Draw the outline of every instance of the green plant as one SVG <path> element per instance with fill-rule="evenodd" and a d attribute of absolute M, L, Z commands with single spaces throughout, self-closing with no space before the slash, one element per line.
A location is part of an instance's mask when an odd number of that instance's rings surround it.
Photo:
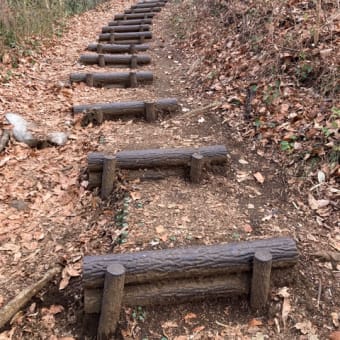
<path fill-rule="evenodd" d="M 263 95 L 263 100 L 267 106 L 271 105 L 275 99 L 279 97 L 280 95 L 280 88 L 281 84 L 280 80 L 276 80 L 274 85 L 269 85 Z"/>
<path fill-rule="evenodd" d="M 146 318 L 146 313 L 141 306 L 138 306 L 137 308 L 133 310 L 132 315 L 132 317 L 134 320 L 144 322 Z"/>
<path fill-rule="evenodd" d="M 281 150 L 284 151 L 289 151 L 293 149 L 294 145 L 294 143 L 289 141 L 281 141 L 280 144 Z"/>

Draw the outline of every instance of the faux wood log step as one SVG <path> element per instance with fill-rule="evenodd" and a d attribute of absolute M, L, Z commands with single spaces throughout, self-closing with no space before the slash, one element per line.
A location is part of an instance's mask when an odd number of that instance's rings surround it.
<path fill-rule="evenodd" d="M 133 40 L 147 40 L 152 39 L 152 33 L 148 31 L 144 32 L 134 32 L 114 33 L 104 33 L 100 34 L 98 40 L 101 41 L 105 41 L 116 42 L 120 43 L 120 41 Z"/>
<path fill-rule="evenodd" d="M 124 11 L 125 14 L 138 13 L 152 13 L 159 12 L 161 11 L 161 7 L 145 7 L 141 8 L 134 8 L 128 9 Z"/>
<path fill-rule="evenodd" d="M 152 19 L 146 19 L 142 18 L 144 19 L 137 19 L 123 20 L 119 20 L 111 21 L 107 24 L 110 26 L 119 26 L 123 25 L 127 26 L 132 25 L 141 25 L 145 24 L 150 25 L 152 24 Z"/>
<path fill-rule="evenodd" d="M 73 106 L 73 113 L 79 113 L 87 111 L 98 110 L 103 111 L 104 117 L 108 118 L 113 116 L 130 115 L 144 115 L 145 111 L 145 102 L 141 101 L 128 101 L 130 102 L 108 103 L 102 103 L 83 105 L 79 105 Z M 177 111 L 179 108 L 178 101 L 173 98 L 166 98 L 164 99 L 160 99 L 155 101 L 155 106 L 157 111 L 164 113 L 171 113 Z"/>
<path fill-rule="evenodd" d="M 90 51 L 95 51 L 99 53 L 109 53 L 113 54 L 124 53 L 132 53 L 141 51 L 145 51 L 149 49 L 149 45 L 145 44 L 138 44 L 134 45 L 130 44 L 101 44 L 93 43 L 88 45 L 87 50 Z"/>
<path fill-rule="evenodd" d="M 83 282 L 85 290 L 85 311 L 91 313 L 99 311 L 106 268 L 113 263 L 118 263 L 125 268 L 125 280 L 123 304 L 134 305 L 143 305 L 164 303 L 175 302 L 179 299 L 204 297 L 213 295 L 238 294 L 249 294 L 252 266 L 254 255 L 264 251 L 270 253 L 272 259 L 271 266 L 274 274 L 282 268 L 290 267 L 297 263 L 298 255 L 296 243 L 292 238 L 284 237 L 234 243 L 151 251 L 145 251 L 133 253 L 113 254 L 94 256 L 85 256 L 83 266 Z"/>
<path fill-rule="evenodd" d="M 131 9 L 140 8 L 146 8 L 159 7 L 163 7 L 165 6 L 165 2 L 147 2 L 149 3 L 144 3 L 136 4 L 131 6 Z"/>
<path fill-rule="evenodd" d="M 137 32 L 150 31 L 150 25 L 143 24 L 141 25 L 130 25 L 110 26 L 104 26 L 102 29 L 102 33 L 126 32 Z"/>
<path fill-rule="evenodd" d="M 81 55 L 79 61 L 83 64 L 90 65 L 99 64 L 100 66 L 111 65 L 126 65 L 131 66 L 134 57 L 137 65 L 145 65 L 150 64 L 151 60 L 150 56 L 144 55 L 127 55 L 121 54 L 122 55 L 101 54 L 85 54 Z"/>
<path fill-rule="evenodd" d="M 200 300 L 210 298 L 245 295 L 249 293 L 249 280 L 245 272 L 240 274 L 230 274 L 211 277 L 194 278 L 190 280 L 184 279 L 180 279 L 168 281 L 158 281 L 157 284 L 150 284 L 124 285 L 122 304 L 126 306 L 141 306 L 156 305 L 173 304 Z M 100 313 L 103 293 L 103 289 L 99 288 L 84 288 L 84 307 L 85 313 Z"/>
<path fill-rule="evenodd" d="M 133 13 L 129 14 L 118 14 L 114 16 L 114 20 L 122 20 L 139 19 L 149 19 L 154 17 L 155 15 L 155 13 Z"/>
<path fill-rule="evenodd" d="M 155 149 L 123 151 L 116 153 L 117 167 L 124 169 L 139 169 L 157 167 L 190 166 L 191 158 L 194 153 L 198 153 L 202 155 L 206 163 L 222 163 L 226 161 L 227 153 L 226 147 L 223 145 L 214 145 L 212 146 L 208 146 L 197 148 L 183 148 L 161 149 Z M 103 153 L 93 152 L 88 155 L 88 172 L 101 172 L 105 155 Z"/>
<path fill-rule="evenodd" d="M 80 82 L 86 82 L 88 86 L 101 87 L 113 85 L 121 87 L 135 87 L 139 83 L 147 84 L 152 83 L 153 79 L 153 73 L 148 71 L 143 71 L 139 72 L 118 72 L 112 73 L 108 72 L 98 73 L 74 73 L 70 75 L 70 79 L 71 83 Z"/>
<path fill-rule="evenodd" d="M 119 172 L 120 178 L 123 178 L 124 180 L 131 181 L 137 180 L 144 181 L 149 181 L 160 180 L 171 177 L 178 177 L 183 178 L 186 174 L 185 168 L 176 167 L 174 168 L 167 168 L 153 169 L 151 168 L 147 169 L 127 170 L 120 170 Z M 102 176 L 102 172 L 88 172 L 88 189 L 92 190 L 95 188 L 103 188 Z"/>

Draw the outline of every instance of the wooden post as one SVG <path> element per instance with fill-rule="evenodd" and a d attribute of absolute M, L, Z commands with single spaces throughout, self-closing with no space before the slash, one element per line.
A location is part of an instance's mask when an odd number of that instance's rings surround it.
<path fill-rule="evenodd" d="M 112 192 L 114 184 L 115 178 L 116 157 L 114 156 L 106 155 L 104 158 L 102 177 L 101 193 L 101 197 L 103 201 L 104 200 L 107 199 Z"/>
<path fill-rule="evenodd" d="M 143 35 L 141 35 L 139 39 L 140 44 L 144 44 L 145 40 L 145 36 Z"/>
<path fill-rule="evenodd" d="M 97 53 L 100 54 L 104 53 L 103 49 L 103 45 L 99 43 L 98 42 L 97 49 Z"/>
<path fill-rule="evenodd" d="M 98 63 L 100 67 L 105 67 L 105 58 L 103 54 L 99 54 L 98 57 Z"/>
<path fill-rule="evenodd" d="M 194 153 L 191 158 L 190 176 L 190 180 L 194 183 L 199 183 L 201 179 L 204 162 L 204 156 L 198 153 Z"/>
<path fill-rule="evenodd" d="M 131 55 L 131 57 L 130 68 L 134 69 L 137 68 L 137 55 Z"/>
<path fill-rule="evenodd" d="M 129 51 L 131 55 L 137 54 L 136 53 L 136 48 L 135 44 L 131 44 L 130 47 L 130 51 Z"/>
<path fill-rule="evenodd" d="M 103 111 L 100 109 L 94 109 L 93 111 L 93 115 L 92 122 L 97 125 L 98 125 L 102 124 L 104 116 L 103 118 Z"/>
<path fill-rule="evenodd" d="M 144 103 L 145 107 L 145 117 L 148 122 L 153 122 L 157 119 L 157 115 L 155 107 L 155 103 L 153 102 L 146 102 Z"/>
<path fill-rule="evenodd" d="M 251 308 L 255 310 L 259 310 L 266 306 L 269 294 L 272 263 L 272 255 L 269 250 L 257 250 L 254 255 L 253 267 L 251 289 L 251 295 L 250 300 Z"/>
<path fill-rule="evenodd" d="M 92 73 L 88 73 L 90 74 L 86 74 L 86 84 L 91 87 L 95 86 L 94 85 L 94 78 Z"/>
<path fill-rule="evenodd" d="M 121 264 L 117 263 L 113 263 L 107 267 L 105 277 L 104 288 L 101 307 L 101 313 L 100 317 L 98 330 L 97 335 L 97 340 L 106 340 L 113 339 L 119 319 L 122 301 L 123 297 L 125 276 L 125 268 Z"/>
<path fill-rule="evenodd" d="M 115 42 L 115 33 L 111 33 L 110 36 L 109 40 L 111 44 L 114 44 Z"/>
<path fill-rule="evenodd" d="M 137 81 L 137 77 L 136 72 L 130 72 L 129 79 L 130 83 L 130 87 L 132 88 L 136 88 L 138 84 Z"/>

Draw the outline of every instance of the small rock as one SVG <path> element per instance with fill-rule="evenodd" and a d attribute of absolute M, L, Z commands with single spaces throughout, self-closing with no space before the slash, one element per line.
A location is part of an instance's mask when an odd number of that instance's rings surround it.
<path fill-rule="evenodd" d="M 65 145 L 68 139 L 68 135 L 66 133 L 62 132 L 52 132 L 47 135 L 47 141 L 53 144 L 55 144 L 59 146 Z"/>
<path fill-rule="evenodd" d="M 10 202 L 10 206 L 18 210 L 19 211 L 23 211 L 27 209 L 28 207 L 28 203 L 24 202 L 26 201 L 20 200 L 13 200 Z"/>

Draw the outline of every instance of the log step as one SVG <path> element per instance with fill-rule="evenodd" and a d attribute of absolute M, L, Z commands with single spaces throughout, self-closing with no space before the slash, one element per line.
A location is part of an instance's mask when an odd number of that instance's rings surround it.
<path fill-rule="evenodd" d="M 145 40 L 149 40 L 152 39 L 152 33 L 148 31 L 144 32 L 134 32 L 114 33 L 103 33 L 99 35 L 98 40 L 101 41 L 109 41 L 112 43 L 116 42 L 120 43 L 123 41 L 137 41 L 143 44 Z"/>
<path fill-rule="evenodd" d="M 184 168 L 191 167 L 190 176 L 192 182 L 199 183 L 202 171 L 204 167 L 210 164 L 224 164 L 227 158 L 227 151 L 224 145 L 215 145 L 198 148 L 185 148 L 163 149 L 152 149 L 142 150 L 122 151 L 115 154 L 117 169 L 124 170 L 122 175 L 128 179 L 133 179 L 137 178 L 144 179 L 158 179 L 170 176 L 183 176 L 185 173 Z M 102 176 L 104 160 L 107 155 L 96 152 L 88 154 L 88 175 L 89 181 L 88 188 L 92 189 L 96 187 L 102 187 Z M 103 116 L 101 111 L 98 111 L 101 120 Z M 147 118 L 147 109 L 144 110 Z"/>
<path fill-rule="evenodd" d="M 152 24 L 152 19 L 147 19 L 141 18 L 143 19 L 137 19 L 123 20 L 119 20 L 111 21 L 107 24 L 110 26 L 119 26 L 126 25 L 124 26 L 135 25 L 141 25 L 145 24 L 150 25 Z"/>
<path fill-rule="evenodd" d="M 141 8 L 134 8 L 128 9 L 124 11 L 125 14 L 138 13 L 154 13 L 159 12 L 161 11 L 161 7 L 145 7 Z"/>
<path fill-rule="evenodd" d="M 227 151 L 225 145 L 215 145 L 211 146 L 207 146 L 198 148 L 180 148 L 158 149 L 134 150 L 121 151 L 116 154 L 117 166 L 122 169 L 139 169 L 157 167 L 190 166 L 191 158 L 194 153 L 198 153 L 202 155 L 206 163 L 224 163 L 227 158 Z M 88 155 L 88 172 L 102 172 L 104 155 L 103 153 L 93 152 Z"/>
<path fill-rule="evenodd" d="M 140 83 L 149 84 L 153 82 L 153 73 L 148 71 L 142 71 L 140 72 L 120 72 L 112 73 L 108 72 L 100 73 L 74 73 L 70 75 L 70 82 L 72 83 L 85 82 L 88 86 L 101 87 L 111 87 L 112 85 L 118 87 L 136 87 Z"/>
<path fill-rule="evenodd" d="M 271 253 L 271 266 L 275 275 L 282 268 L 287 268 L 296 264 L 298 257 L 296 242 L 292 238 L 284 237 L 206 246 L 201 246 L 129 253 L 92 256 L 85 256 L 83 266 L 83 282 L 85 290 L 85 313 L 99 313 L 106 268 L 114 263 L 118 263 L 125 268 L 125 279 L 123 304 L 132 305 L 146 305 L 181 301 L 186 298 L 193 299 L 200 297 L 215 296 L 234 294 L 249 294 L 252 266 L 254 255 L 265 251 Z"/>
<path fill-rule="evenodd" d="M 73 106 L 73 114 L 85 112 L 102 111 L 104 119 L 111 119 L 122 116 L 126 115 L 143 116 L 145 115 L 145 107 L 146 103 L 143 101 L 128 101 L 130 102 L 110 103 L 100 103 L 84 105 L 77 105 Z M 155 111 L 165 114 L 166 113 L 173 113 L 179 110 L 180 106 L 175 98 L 166 98 L 155 101 Z"/>
<path fill-rule="evenodd" d="M 141 3 L 134 5 L 131 6 L 131 9 L 141 8 L 145 8 L 160 7 L 164 7 L 165 5 L 165 3 L 163 2 L 150 2 L 146 3 Z"/>
<path fill-rule="evenodd" d="M 100 53 L 109 53 L 113 54 L 126 53 L 134 54 L 133 53 L 141 51 L 145 51 L 149 49 L 149 45 L 145 44 L 135 44 L 137 45 L 131 44 L 101 44 L 93 43 L 88 45 L 87 50 L 90 51 L 94 51 Z"/>
<path fill-rule="evenodd" d="M 86 65 L 93 65 L 97 64 L 102 67 L 109 65 L 119 65 L 130 66 L 132 69 L 140 65 L 145 65 L 150 64 L 151 60 L 150 56 L 144 55 L 131 55 L 123 54 L 119 55 L 103 54 L 85 54 L 80 56 L 79 62 Z"/>
<path fill-rule="evenodd" d="M 125 32 L 137 32 L 150 31 L 150 25 L 144 24 L 140 24 L 142 25 L 130 25 L 104 26 L 102 29 L 102 33 L 112 33 L 116 32 L 120 33 Z"/>
<path fill-rule="evenodd" d="M 122 20 L 139 19 L 149 19 L 154 17 L 155 15 L 155 13 L 133 13 L 129 14 L 118 14 L 114 16 L 114 20 Z"/>

